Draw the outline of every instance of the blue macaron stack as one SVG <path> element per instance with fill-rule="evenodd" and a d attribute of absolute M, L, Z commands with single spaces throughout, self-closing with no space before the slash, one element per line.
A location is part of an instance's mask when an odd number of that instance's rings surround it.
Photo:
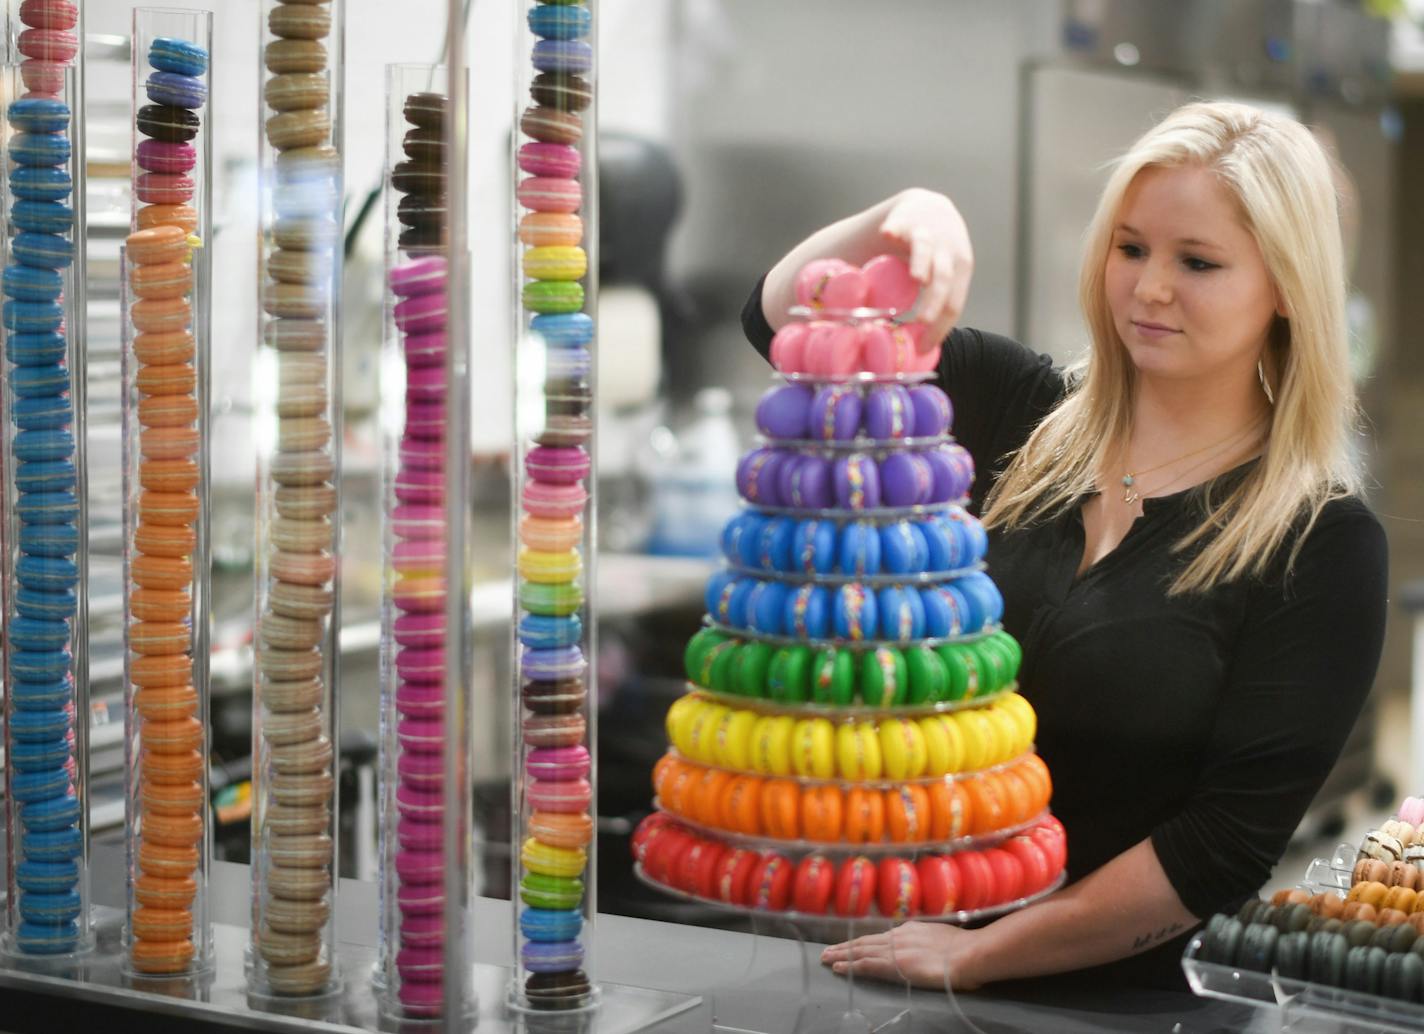
<path fill-rule="evenodd" d="M 11 220 L 20 232 L 11 241 L 10 260 L 0 276 L 6 334 L 6 382 L 10 388 L 11 442 L 19 552 L 10 593 L 15 613 L 6 630 L 9 666 L 6 679 L 13 709 L 6 737 L 17 823 L 17 877 L 20 921 L 13 946 L 27 954 L 63 954 L 79 947 L 81 810 L 72 777 L 75 730 L 71 638 L 77 604 L 78 492 L 63 303 L 64 276 L 74 257 L 68 105 L 51 97 L 27 96 L 10 103 L 7 116 L 19 133 L 9 141 Z"/>

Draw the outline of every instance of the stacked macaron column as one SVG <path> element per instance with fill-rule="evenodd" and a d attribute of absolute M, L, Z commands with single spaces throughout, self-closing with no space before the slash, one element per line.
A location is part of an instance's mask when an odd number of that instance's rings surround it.
<path fill-rule="evenodd" d="M 508 998 L 517 1009 L 577 1010 L 597 1004 L 597 987 L 590 981 L 595 890 L 595 722 L 593 585 L 595 507 L 592 475 L 594 303 L 597 259 L 593 6 L 579 1 L 525 4 L 517 51 L 529 61 L 518 70 L 523 86 L 516 96 L 515 180 L 519 219 L 515 258 L 521 302 L 516 416 L 521 462 L 518 470 L 517 621 L 518 686 L 514 795 L 517 969 Z M 527 375 L 529 370 L 543 371 L 542 386 Z"/>
<path fill-rule="evenodd" d="M 951 400 L 928 380 L 939 351 L 916 348 L 923 328 L 910 317 L 918 288 L 901 259 L 881 255 L 860 268 L 834 260 L 812 262 L 796 277 L 798 307 L 771 345 L 779 382 L 764 395 L 755 414 L 762 441 L 742 458 L 736 477 L 746 508 L 726 524 L 721 544 L 727 562 L 706 587 L 707 626 L 692 638 L 685 655 L 689 691 L 666 716 L 671 749 L 653 772 L 658 810 L 635 835 L 634 852 L 646 878 L 695 897 L 739 909 L 890 922 L 912 917 L 964 921 L 1012 908 L 1056 884 L 1064 867 L 1061 830 L 1047 813 L 1052 782 L 1032 746 L 1037 718 L 1015 686 L 1020 647 L 999 625 L 1003 600 L 984 568 L 988 537 L 963 506 L 974 475 L 967 451 L 953 441 Z"/>
<path fill-rule="evenodd" d="M 84 453 L 84 355 L 83 226 L 82 61 L 75 61 L 83 31 L 75 5 L 64 0 L 28 0 L 19 6 L 18 75 L 11 74 L 6 146 L 10 235 L 3 277 L 4 377 L 4 527 L 3 583 L 5 808 L 7 841 L 6 925 L 0 950 L 24 956 L 66 956 L 89 947 L 87 843 L 87 697 Z"/>
<path fill-rule="evenodd" d="M 448 586 L 460 582 L 450 563 L 447 462 L 452 411 L 461 401 L 451 393 L 447 374 L 449 298 L 447 197 L 449 112 L 444 68 L 395 64 L 387 69 L 386 302 L 384 370 L 382 389 L 384 519 L 383 547 L 387 565 L 382 613 L 382 922 L 379 947 L 383 1014 L 394 1021 L 440 1017 L 447 988 L 472 1011 L 474 1003 L 465 970 L 446 966 L 448 944 L 461 933 L 447 931 L 445 833 L 451 825 L 467 837 L 468 825 L 446 788 L 447 664 L 461 655 L 460 636 L 447 636 Z"/>
<path fill-rule="evenodd" d="M 259 344 L 255 385 L 258 460 L 255 667 L 253 713 L 252 911 L 249 993 L 260 996 L 318 996 L 336 992 L 335 926 L 337 803 L 335 774 L 339 523 L 341 408 L 339 382 L 343 175 L 341 121 L 344 16 L 341 0 L 282 3 L 259 3 L 264 74 L 261 78 L 259 164 L 261 207 Z"/>
<path fill-rule="evenodd" d="M 167 976 L 200 971 L 211 958 L 206 876 L 210 852 L 207 725 L 208 707 L 207 419 L 209 332 L 208 316 L 211 138 L 206 128 L 211 14 L 140 9 L 134 10 L 132 60 L 134 107 L 131 233 L 123 247 L 125 290 L 123 381 L 124 420 L 126 681 L 128 889 L 124 963 L 132 974 Z"/>

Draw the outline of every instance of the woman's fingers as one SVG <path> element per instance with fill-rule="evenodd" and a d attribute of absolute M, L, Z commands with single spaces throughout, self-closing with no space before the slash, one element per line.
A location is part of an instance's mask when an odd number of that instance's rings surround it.
<path fill-rule="evenodd" d="M 850 941 L 829 946 L 823 950 L 821 959 L 824 964 L 859 956 L 866 952 L 877 949 L 889 943 L 890 933 L 877 933 L 856 938 Z"/>

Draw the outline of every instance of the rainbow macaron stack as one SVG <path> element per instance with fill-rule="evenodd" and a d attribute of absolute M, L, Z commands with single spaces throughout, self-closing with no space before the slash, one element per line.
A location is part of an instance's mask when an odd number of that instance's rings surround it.
<path fill-rule="evenodd" d="M 150 71 L 144 86 L 150 103 L 136 114 L 140 140 L 135 155 L 135 227 L 126 244 L 136 414 L 138 426 L 137 513 L 132 526 L 126 593 L 130 680 L 137 736 L 133 791 L 137 808 L 133 837 L 135 874 L 129 925 L 129 961 L 135 971 L 154 974 L 183 973 L 195 960 L 203 934 L 196 930 L 193 911 L 208 809 L 205 789 L 206 737 L 193 670 L 194 551 L 201 504 L 199 456 L 201 438 L 194 331 L 192 247 L 199 216 L 192 205 L 201 109 L 207 97 L 208 52 L 184 39 L 155 37 L 146 56 Z"/>
<path fill-rule="evenodd" d="M 447 563 L 445 455 L 448 396 L 445 361 L 448 306 L 445 203 L 445 145 L 447 98 L 425 91 L 405 98 L 402 111 L 410 127 L 402 140 L 406 158 L 393 169 L 392 186 L 401 195 L 399 249 L 404 257 L 387 273 L 394 321 L 400 336 L 406 367 L 405 415 L 389 517 L 391 548 L 389 652 L 393 659 L 396 747 L 394 793 L 398 824 L 394 834 L 395 903 L 399 918 L 395 995 L 404 1016 L 431 1017 L 440 1015 L 445 976 L 445 949 L 443 833 L 448 816 L 444 787 Z"/>
<path fill-rule="evenodd" d="M 75 788 L 75 687 L 72 649 L 79 577 L 75 556 L 81 547 L 71 360 L 63 303 L 64 274 L 74 257 L 70 128 L 71 109 L 65 98 L 65 71 L 77 54 L 77 9 L 66 0 L 27 0 L 20 8 L 21 77 L 30 92 L 10 104 L 6 116 L 16 134 L 9 139 L 11 224 L 17 230 L 3 274 L 6 373 L 14 495 L 10 497 L 17 541 L 12 542 L 5 633 L 7 712 L 5 743 L 9 776 L 10 843 L 19 902 L 11 902 L 11 950 L 36 956 L 69 953 L 81 947 L 82 805 Z"/>
<path fill-rule="evenodd" d="M 332 616 L 338 594 L 338 544 L 340 411 L 334 370 L 342 258 L 341 239 L 342 159 L 333 87 L 340 85 L 341 5 L 326 1 L 292 3 L 264 1 L 259 7 L 265 30 L 262 102 L 264 175 L 262 323 L 265 356 L 275 367 L 276 450 L 265 458 L 258 522 L 264 581 L 258 588 L 253 834 L 254 856 L 253 990 L 279 996 L 321 995 L 336 982 L 334 916 L 336 888 L 335 755 L 332 698 L 338 663 Z"/>
<path fill-rule="evenodd" d="M 519 532 L 518 581 L 523 763 L 519 897 L 520 984 L 516 993 L 528 1006 L 540 1009 L 578 1009 L 593 999 L 593 989 L 584 971 L 585 878 L 594 832 L 587 684 L 589 630 L 583 620 L 583 556 L 592 423 L 591 354 L 595 325 L 585 310 L 584 279 L 589 270 L 580 213 L 588 199 L 583 173 L 584 112 L 592 104 L 592 13 L 587 3 L 562 1 L 530 5 L 526 21 L 533 38 L 531 100 L 520 121 L 518 203 L 525 211 L 520 221 L 522 300 L 531 335 L 543 346 L 546 373 L 544 426 L 524 455 Z"/>
<path fill-rule="evenodd" d="M 634 834 L 634 853 L 646 878 L 698 898 L 744 909 L 896 921 L 915 916 L 964 920 L 1014 907 L 1057 883 L 1067 858 L 1062 828 L 1048 813 L 1050 773 L 1032 747 L 1037 722 L 1031 705 L 1015 691 L 1020 647 L 999 625 L 1004 601 L 983 566 L 988 542 L 981 525 L 961 506 L 974 478 L 970 455 L 949 436 L 954 409 L 942 390 L 928 382 L 939 350 L 918 351 L 921 324 L 900 321 L 913 306 L 918 288 L 900 259 L 881 255 L 860 268 L 834 260 L 810 263 L 797 277 L 798 317 L 773 339 L 771 358 L 784 383 L 767 391 L 755 413 L 763 441 L 744 456 L 735 475 L 746 508 L 726 524 L 721 542 L 726 564 L 706 586 L 707 626 L 691 638 L 684 656 L 689 689 L 666 717 L 671 749 L 653 771 L 658 810 Z"/>

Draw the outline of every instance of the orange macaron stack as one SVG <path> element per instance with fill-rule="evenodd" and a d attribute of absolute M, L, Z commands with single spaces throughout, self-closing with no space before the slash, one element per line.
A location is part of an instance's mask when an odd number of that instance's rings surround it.
<path fill-rule="evenodd" d="M 165 176 L 164 202 L 137 206 L 125 253 L 129 296 L 131 397 L 136 404 L 136 463 L 131 463 L 130 496 L 137 513 L 130 519 L 126 591 L 128 670 L 137 749 L 133 754 L 134 876 L 129 917 L 129 964 L 140 974 L 173 974 L 187 971 L 202 952 L 204 935 L 195 913 L 206 833 L 206 733 L 194 669 L 195 561 L 202 496 L 200 404 L 192 257 L 198 220 L 191 172 L 197 159 L 198 116 L 194 110 L 189 118 L 139 118 L 139 129 L 145 135 L 137 154 L 136 202 L 156 200 L 147 187 L 155 176 Z M 206 51 L 183 42 L 181 56 L 164 56 L 181 41 L 157 39 L 148 55 L 160 86 L 173 60 L 182 60 L 185 82 L 201 83 L 206 73 Z M 183 172 L 153 172 L 162 162 Z"/>

